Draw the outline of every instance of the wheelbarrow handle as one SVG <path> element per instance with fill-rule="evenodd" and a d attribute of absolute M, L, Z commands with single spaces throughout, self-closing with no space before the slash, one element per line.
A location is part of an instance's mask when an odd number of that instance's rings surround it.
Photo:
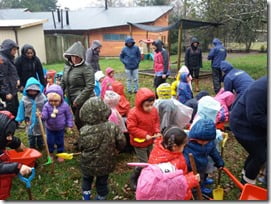
<path fill-rule="evenodd" d="M 26 184 L 26 188 L 30 188 L 31 186 L 31 182 L 35 176 L 35 168 L 32 168 L 32 170 L 30 176 L 28 178 L 24 177 L 19 173 L 18 176 L 20 180 Z"/>
<path fill-rule="evenodd" d="M 223 170 L 230 178 L 235 184 L 239 189 L 243 190 L 244 186 L 233 174 L 229 171 L 230 170 L 225 167 L 223 167 Z"/>

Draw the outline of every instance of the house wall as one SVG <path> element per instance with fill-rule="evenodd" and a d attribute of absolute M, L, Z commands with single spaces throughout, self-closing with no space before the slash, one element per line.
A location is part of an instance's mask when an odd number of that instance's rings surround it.
<path fill-rule="evenodd" d="M 92 41 L 95 40 L 100 40 L 103 46 L 102 47 L 100 54 L 100 56 L 119 56 L 119 55 L 121 51 L 124 46 L 124 40 L 116 41 L 107 41 L 103 39 L 103 35 L 106 34 L 126 34 L 128 37 L 130 34 L 130 30 L 129 25 L 122 26 L 111 28 L 105 28 L 101 29 L 93 30 L 88 33 L 89 35 L 89 45 L 90 47 Z M 147 39 L 147 32 L 143 30 L 136 28 L 137 27 L 132 27 L 132 35 L 137 45 L 139 46 L 139 41 L 145 39 Z M 163 40 L 167 45 L 168 35 L 168 31 L 163 32 L 155 33 L 148 32 L 148 39 L 152 39 L 154 40 L 159 39 Z M 153 23 L 149 23 L 146 25 L 164 26 L 168 26 L 168 14 L 165 14 L 158 19 Z"/>

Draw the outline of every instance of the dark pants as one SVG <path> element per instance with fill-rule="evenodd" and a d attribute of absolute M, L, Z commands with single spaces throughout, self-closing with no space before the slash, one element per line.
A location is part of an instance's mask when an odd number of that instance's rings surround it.
<path fill-rule="evenodd" d="M 10 100 L 6 100 L 5 103 L 6 101 L 6 110 L 10 111 L 15 117 L 16 117 L 19 104 L 18 98 L 17 94 L 12 96 L 14 97 Z"/>
<path fill-rule="evenodd" d="M 261 168 L 265 163 L 267 159 L 267 145 L 266 141 L 249 141 L 241 139 L 237 137 L 236 136 L 237 141 L 241 144 L 248 153 L 248 156 L 244 164 L 245 176 L 250 179 L 255 180 Z"/>
<path fill-rule="evenodd" d="M 222 73 L 219 67 L 212 67 L 212 71 L 213 87 L 216 94 L 217 94 L 221 88 L 222 77 Z"/>
<path fill-rule="evenodd" d="M 28 135 L 28 139 L 30 148 L 33 148 L 41 150 L 43 147 L 43 140 L 41 135 Z"/>
<path fill-rule="evenodd" d="M 166 78 L 164 79 L 163 80 L 162 76 L 156 76 L 155 75 L 154 80 L 155 94 L 157 99 L 158 97 L 156 90 L 159 85 L 166 82 Z"/>
<path fill-rule="evenodd" d="M 48 148 L 50 153 L 53 153 L 55 149 L 54 145 L 56 144 L 57 148 L 57 153 L 61 153 L 64 152 L 64 129 L 62 130 L 57 131 L 53 131 L 48 129 L 46 129 L 47 133 L 47 138 Z"/>
<path fill-rule="evenodd" d="M 96 179 L 95 187 L 96 185 L 96 190 L 99 196 L 103 196 L 103 197 L 107 195 L 109 191 L 108 188 L 108 179 L 109 175 L 104 175 L 106 176 L 97 176 Z M 90 191 L 91 189 L 92 184 L 94 179 L 94 176 L 88 176 L 84 175 L 82 179 L 82 191 Z"/>
<path fill-rule="evenodd" d="M 80 128 L 84 125 L 83 124 L 80 119 L 79 116 L 79 112 L 82 106 L 73 107 L 72 105 L 72 111 L 74 115 L 74 121 L 76 126 L 79 132 Z"/>
<path fill-rule="evenodd" d="M 188 68 L 189 70 L 189 72 L 194 79 L 199 79 L 199 74 L 200 68 Z"/>

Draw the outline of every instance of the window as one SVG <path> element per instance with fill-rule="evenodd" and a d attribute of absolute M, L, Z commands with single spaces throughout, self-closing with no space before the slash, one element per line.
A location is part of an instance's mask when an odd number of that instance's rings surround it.
<path fill-rule="evenodd" d="M 104 34 L 103 36 L 103 40 L 106 41 L 125 41 L 125 40 L 127 37 L 127 35 L 125 34 Z"/>

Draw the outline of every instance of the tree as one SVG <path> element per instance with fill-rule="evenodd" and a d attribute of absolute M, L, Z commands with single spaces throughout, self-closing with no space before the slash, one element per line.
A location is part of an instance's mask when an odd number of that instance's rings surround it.
<path fill-rule="evenodd" d="M 56 6 L 57 0 L 1 0 L 0 3 L 0 8 L 27 8 L 31 11 L 48 11 L 56 9 Z"/>

